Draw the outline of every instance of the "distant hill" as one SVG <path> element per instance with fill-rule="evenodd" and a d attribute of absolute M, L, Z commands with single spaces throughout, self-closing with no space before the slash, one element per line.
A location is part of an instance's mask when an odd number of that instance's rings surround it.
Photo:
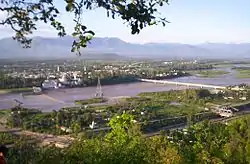
<path fill-rule="evenodd" d="M 122 40 L 118 38 L 103 38 L 95 37 L 88 46 L 88 47 L 82 50 L 83 57 L 89 59 L 123 59 L 128 57 L 132 57 L 139 58 L 137 57 L 150 58 L 162 58 L 166 59 L 173 58 L 226 58 L 250 58 L 250 43 L 238 44 L 209 43 L 207 43 L 196 45 L 192 45 L 176 43 L 158 43 L 136 44 L 129 43 Z M 61 38 L 55 38 L 33 37 L 32 48 L 28 49 L 24 49 L 15 41 L 10 38 L 5 38 L 0 40 L 0 58 L 67 58 L 73 57 L 76 55 L 70 52 L 71 45 L 74 38 L 68 36 Z"/>
<path fill-rule="evenodd" d="M 76 53 L 74 53 L 70 52 L 72 43 L 73 42 L 73 38 L 66 36 L 67 37 L 59 38 L 51 38 L 35 37 L 33 38 L 31 48 L 27 49 L 22 48 L 22 46 L 11 38 L 5 38 L 1 40 L 0 41 L 0 58 L 4 59 L 15 58 L 26 58 L 35 59 L 33 58 L 42 59 L 49 59 L 54 58 L 52 59 L 63 58 L 71 58 L 76 57 Z M 81 52 L 82 54 L 81 58 L 90 59 L 97 59 L 95 60 L 104 59 L 110 59 L 117 60 L 126 58 L 126 57 L 118 55 L 118 54 L 111 52 L 103 52 L 96 50 L 89 49 L 85 49 Z"/>

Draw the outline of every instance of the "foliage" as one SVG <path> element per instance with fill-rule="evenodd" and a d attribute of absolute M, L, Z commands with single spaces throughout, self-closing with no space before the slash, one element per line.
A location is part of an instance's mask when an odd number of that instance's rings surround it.
<path fill-rule="evenodd" d="M 168 3 L 168 0 L 154 0 L 142 1 L 138 0 L 126 1 L 100 0 L 96 1 L 90 0 L 65 0 L 65 9 L 67 13 L 73 13 L 74 15 L 73 20 L 75 24 L 73 33 L 71 34 L 76 38 L 73 43 L 71 52 L 79 51 L 81 47 L 86 47 L 88 42 L 91 40 L 95 33 L 87 28 L 82 22 L 82 18 L 85 10 L 94 10 L 100 8 L 105 9 L 109 18 L 109 14 L 114 20 L 117 16 L 118 17 L 125 21 L 131 28 L 131 34 L 137 34 L 145 27 L 161 23 L 164 27 L 168 21 L 164 18 L 158 16 L 158 10 L 159 6 L 163 6 L 164 4 Z M 11 1 L 5 0 L 1 0 L 0 3 L 1 4 L 0 11 L 6 13 L 7 13 L 7 17 L 1 22 L 0 21 L 0 25 L 8 25 L 16 33 L 13 38 L 21 43 L 26 47 L 30 47 L 31 39 L 28 39 L 27 36 L 37 29 L 37 24 L 41 22 L 42 23 L 49 24 L 53 27 L 58 31 L 58 35 L 62 37 L 67 34 L 64 27 L 62 22 L 58 19 L 58 17 L 62 11 L 56 3 L 52 0 L 40 0 L 36 1 L 26 0 L 15 0 Z"/>
<path fill-rule="evenodd" d="M 13 135 L 9 133 L 3 132 L 1 132 L 0 135 L 0 143 L 3 144 L 10 144 L 14 143 L 14 142 L 18 137 Z"/>
<path fill-rule="evenodd" d="M 246 117 L 245 119 L 239 120 L 234 121 L 229 128 L 230 134 L 231 136 L 228 143 L 225 146 L 225 153 L 227 158 L 227 162 L 234 163 L 249 163 L 250 161 L 250 128 L 249 130 L 250 123 L 249 118 Z"/>
<path fill-rule="evenodd" d="M 98 103 L 102 103 L 108 101 L 106 99 L 102 98 L 91 98 L 93 99 L 80 100 L 76 100 L 75 103 L 81 105 L 85 105 Z"/>
<path fill-rule="evenodd" d="M 28 140 L 19 140 L 14 147 L 10 148 L 8 162 L 10 163 L 57 164 L 63 163 L 66 164 L 89 164 L 114 164 L 118 163 L 151 164 L 198 164 L 202 163 L 211 164 L 230 164 L 234 163 L 241 164 L 245 164 L 250 162 L 249 153 L 250 142 L 249 141 L 249 134 L 250 125 L 249 116 L 230 122 L 226 125 L 221 123 L 214 124 L 210 122 L 206 121 L 192 126 L 187 129 L 179 130 L 174 131 L 149 138 L 146 138 L 140 135 L 140 131 L 134 122 L 133 115 L 123 114 L 118 117 L 116 115 L 110 122 L 112 129 L 110 133 L 102 137 L 87 138 L 83 137 L 79 138 L 69 147 L 64 149 L 60 149 L 52 146 L 48 147 L 39 147 L 35 144 L 30 144 L 26 142 Z"/>
<path fill-rule="evenodd" d="M 136 136 L 140 136 L 140 132 L 139 134 L 137 133 L 141 131 L 136 127 L 136 126 L 134 118 L 132 115 L 124 114 L 120 115 L 122 116 L 117 116 L 112 119 L 109 123 L 110 126 L 112 130 L 107 136 L 107 140 L 113 143 L 113 144 L 122 145 L 130 141 L 130 140 L 134 140 Z"/>
<path fill-rule="evenodd" d="M 41 86 L 42 82 L 46 79 L 44 78 L 39 78 L 35 79 L 31 78 L 15 77 L 5 76 L 4 77 L 0 77 L 0 89 L 8 89 L 6 90 L 2 90 L 3 94 L 5 92 L 28 92 L 32 91 L 32 88 L 30 87 L 37 86 Z"/>
<path fill-rule="evenodd" d="M 209 90 L 205 89 L 201 89 L 197 92 L 197 96 L 200 98 L 212 97 L 212 95 Z"/>

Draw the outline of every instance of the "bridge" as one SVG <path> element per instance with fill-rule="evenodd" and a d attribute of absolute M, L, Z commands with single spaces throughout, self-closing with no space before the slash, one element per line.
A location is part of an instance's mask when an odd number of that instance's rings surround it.
<path fill-rule="evenodd" d="M 226 88 L 227 87 L 221 86 L 212 85 L 202 84 L 191 83 L 181 82 L 177 82 L 171 81 L 159 80 L 143 79 L 139 79 L 139 81 L 146 82 L 156 83 L 165 84 L 169 84 L 178 85 L 192 87 L 208 88 L 218 89 L 225 90 Z"/>

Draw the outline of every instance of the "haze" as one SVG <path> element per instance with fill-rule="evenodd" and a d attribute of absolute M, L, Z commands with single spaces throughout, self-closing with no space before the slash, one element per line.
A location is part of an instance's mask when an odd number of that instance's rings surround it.
<path fill-rule="evenodd" d="M 85 11 L 83 20 L 89 28 L 95 31 L 97 37 L 117 37 L 125 41 L 134 43 L 157 42 L 175 42 L 189 44 L 194 44 L 208 42 L 233 43 L 250 43 L 250 21 L 249 17 L 250 13 L 250 0 L 244 0 L 237 1 L 231 0 L 221 0 L 219 1 L 215 0 L 205 1 L 189 0 L 187 1 L 181 0 L 170 1 L 170 6 L 164 6 L 160 11 L 171 23 L 165 27 L 157 26 L 144 29 L 139 35 L 132 36 L 130 33 L 130 29 L 119 19 L 114 20 L 111 18 L 106 18 L 106 12 L 103 10 Z M 51 37 L 55 37 L 56 35 L 55 31 L 46 25 L 39 25 L 40 29 L 33 34 L 36 36 Z M 67 23 L 64 24 L 69 31 L 72 31 L 72 16 L 67 13 L 62 13 L 60 19 Z M 5 27 L 0 27 L 0 38 L 9 37 L 12 35 L 12 31 Z M 57 2 L 61 9 L 64 9 L 64 2 Z M 0 12 L 0 21 L 6 14 Z"/>

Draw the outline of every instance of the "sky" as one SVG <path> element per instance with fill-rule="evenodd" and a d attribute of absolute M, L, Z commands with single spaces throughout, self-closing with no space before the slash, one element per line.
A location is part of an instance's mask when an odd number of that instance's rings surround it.
<path fill-rule="evenodd" d="M 161 15 L 167 18 L 170 23 L 163 27 L 161 25 L 157 26 L 148 27 L 142 30 L 140 34 L 136 35 L 132 35 L 129 27 L 127 27 L 121 19 L 117 19 L 107 18 L 105 10 L 98 9 L 91 11 L 84 12 L 83 18 L 82 22 L 89 28 L 95 32 L 97 37 L 117 37 L 125 41 L 133 43 L 164 42 L 194 44 L 208 42 L 231 43 L 250 43 L 250 0 L 174 0 L 170 0 L 170 3 L 160 8 Z M 41 24 L 38 31 L 33 34 L 36 35 L 48 37 L 52 37 L 56 36 L 55 31 L 48 26 L 43 24 Z M 62 11 L 60 18 L 67 30 L 71 32 L 73 28 L 72 15 Z M 0 38 L 11 36 L 12 32 L 8 27 L 0 27 Z M 56 4 L 63 10 L 65 3 L 60 0 L 56 0 Z M 0 21 L 6 15 L 0 12 Z"/>

